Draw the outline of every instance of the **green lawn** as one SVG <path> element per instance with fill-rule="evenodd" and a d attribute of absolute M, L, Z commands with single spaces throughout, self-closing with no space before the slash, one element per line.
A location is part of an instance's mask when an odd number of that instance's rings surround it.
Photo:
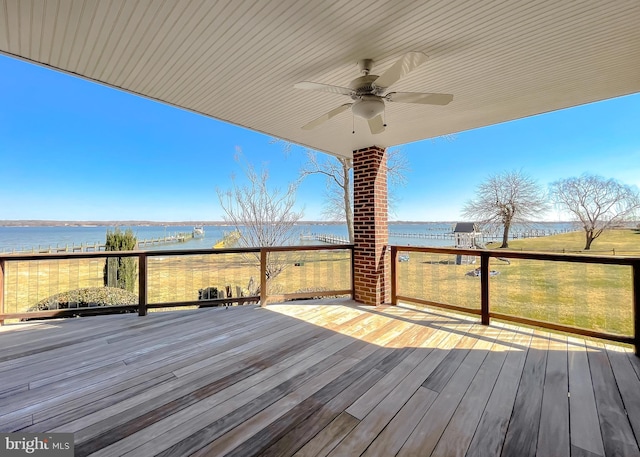
<path fill-rule="evenodd" d="M 585 244 L 585 235 L 583 231 L 579 231 L 551 236 L 516 240 L 509 241 L 509 249 L 516 250 L 554 252 L 581 253 L 600 255 L 621 255 L 626 254 L 640 256 L 640 230 L 623 229 L 606 231 L 592 243 L 591 251 L 582 251 Z M 501 244 L 497 242 L 488 243 L 488 248 L 496 248 Z"/>

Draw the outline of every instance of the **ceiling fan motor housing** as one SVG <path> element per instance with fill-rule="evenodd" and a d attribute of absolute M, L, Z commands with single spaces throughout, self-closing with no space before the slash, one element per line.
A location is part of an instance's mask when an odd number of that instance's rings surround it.
<path fill-rule="evenodd" d="M 355 91 L 358 95 L 369 94 L 381 95 L 382 92 L 384 92 L 384 88 L 376 86 L 374 82 L 378 79 L 378 75 L 365 75 L 355 79 L 349 84 L 349 88 Z"/>

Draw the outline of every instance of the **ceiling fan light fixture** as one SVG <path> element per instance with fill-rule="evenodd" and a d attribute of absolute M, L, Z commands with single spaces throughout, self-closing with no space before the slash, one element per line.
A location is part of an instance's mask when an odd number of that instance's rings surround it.
<path fill-rule="evenodd" d="M 383 113 L 384 111 L 385 105 L 382 99 L 376 96 L 364 95 L 361 99 L 356 101 L 352 106 L 352 110 L 353 114 L 359 117 L 363 118 L 367 120 L 371 119 Z"/>

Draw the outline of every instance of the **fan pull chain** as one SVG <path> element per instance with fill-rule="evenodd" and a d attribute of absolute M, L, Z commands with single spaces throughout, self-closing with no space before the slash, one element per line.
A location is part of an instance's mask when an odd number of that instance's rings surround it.
<path fill-rule="evenodd" d="M 352 111 L 352 134 L 355 134 L 355 116 Z"/>

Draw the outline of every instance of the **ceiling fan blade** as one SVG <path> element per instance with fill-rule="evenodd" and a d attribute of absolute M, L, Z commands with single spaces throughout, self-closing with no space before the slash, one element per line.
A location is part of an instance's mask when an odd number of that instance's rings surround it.
<path fill-rule="evenodd" d="M 355 92 L 351 89 L 343 87 L 324 84 L 306 81 L 305 81 L 294 84 L 294 88 L 306 90 L 313 90 L 317 91 L 333 93 L 350 96 Z"/>
<path fill-rule="evenodd" d="M 308 123 L 301 128 L 304 130 L 310 130 L 318 126 L 351 107 L 352 103 L 347 103 L 336 108 Z"/>
<path fill-rule="evenodd" d="M 427 93 L 421 93 L 399 92 L 393 92 L 388 94 L 384 98 L 387 100 L 392 102 L 424 104 L 441 105 L 446 105 L 453 100 L 453 94 Z"/>
<path fill-rule="evenodd" d="M 426 54 L 419 52 L 409 52 L 403 56 L 397 61 L 384 73 L 374 81 L 376 87 L 388 88 L 419 66 L 428 60 L 428 56 Z"/>
<path fill-rule="evenodd" d="M 378 115 L 368 120 L 369 127 L 372 134 L 378 134 L 384 132 L 385 130 L 384 121 L 383 123 L 382 115 Z"/>

